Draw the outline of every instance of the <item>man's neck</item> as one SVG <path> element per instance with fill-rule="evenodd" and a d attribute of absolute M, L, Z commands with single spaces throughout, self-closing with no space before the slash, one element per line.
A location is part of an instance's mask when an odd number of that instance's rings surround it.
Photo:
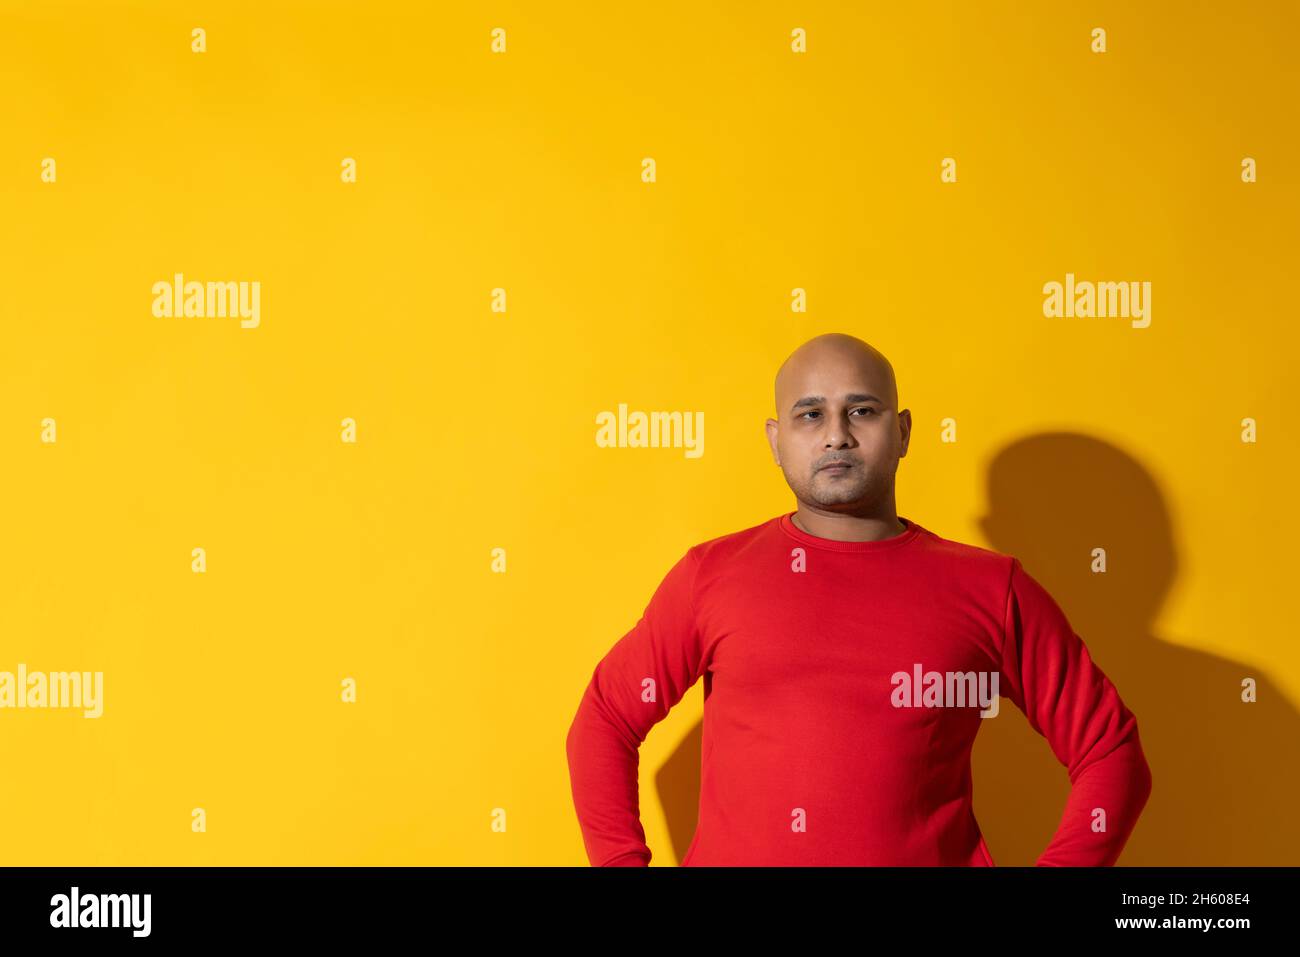
<path fill-rule="evenodd" d="M 826 515 L 809 512 L 799 508 L 792 517 L 792 521 L 797 528 L 811 535 L 830 540 L 852 542 L 877 541 L 895 537 L 906 532 L 907 526 L 899 520 L 895 512 L 880 516 Z"/>

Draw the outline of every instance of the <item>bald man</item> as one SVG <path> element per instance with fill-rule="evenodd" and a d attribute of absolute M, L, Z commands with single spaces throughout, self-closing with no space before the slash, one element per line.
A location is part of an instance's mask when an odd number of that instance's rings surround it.
<path fill-rule="evenodd" d="M 798 348 L 779 368 L 775 383 L 776 408 L 782 419 L 767 419 L 767 436 L 776 462 L 799 503 L 791 521 L 804 532 L 830 539 L 851 541 L 880 540 L 906 532 L 896 513 L 894 483 L 899 459 L 906 455 L 911 428 L 910 410 L 898 411 L 898 393 L 892 364 L 872 346 L 852 336 L 835 333 L 818 336 Z"/>
<path fill-rule="evenodd" d="M 705 681 L 699 824 L 682 866 L 994 866 L 973 812 L 970 753 L 981 722 L 996 717 L 1001 694 L 1012 700 L 1067 769 L 1072 787 L 1060 824 L 1038 865 L 1114 865 L 1148 799 L 1152 782 L 1134 718 L 1051 596 L 1013 557 L 941 537 L 895 511 L 895 474 L 908 446 L 912 417 L 899 404 L 893 367 L 880 352 L 858 338 L 836 333 L 808 340 L 785 360 L 775 378 L 776 417 L 765 422 L 772 453 L 797 501 L 797 508 L 750 528 L 694 545 L 668 570 L 636 625 L 597 663 L 566 740 L 573 798 L 589 861 L 596 866 L 647 866 L 652 858 L 638 812 L 638 746 L 699 678 Z"/>

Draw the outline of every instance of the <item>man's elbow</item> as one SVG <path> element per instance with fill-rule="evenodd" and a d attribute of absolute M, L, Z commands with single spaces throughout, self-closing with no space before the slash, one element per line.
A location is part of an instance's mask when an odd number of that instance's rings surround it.
<path fill-rule="evenodd" d="M 571 769 L 575 766 L 578 757 L 583 749 L 583 742 L 586 730 L 586 724 L 585 707 L 580 706 L 569 724 L 565 740 L 565 749 L 569 765 Z"/>
<path fill-rule="evenodd" d="M 1134 817 L 1147 805 L 1153 786 L 1153 775 L 1141 739 L 1136 719 L 1133 719 L 1122 749 L 1128 752 L 1131 799 Z"/>
<path fill-rule="evenodd" d="M 570 768 L 574 769 L 594 755 L 608 752 L 610 739 L 622 742 L 617 723 L 611 720 L 594 686 L 589 686 L 584 694 L 568 728 L 565 740 L 565 746 Z"/>
<path fill-rule="evenodd" d="M 1144 753 L 1139 746 L 1134 770 L 1135 814 L 1141 812 L 1145 807 L 1151 795 L 1153 784 L 1153 777 L 1151 769 Z"/>

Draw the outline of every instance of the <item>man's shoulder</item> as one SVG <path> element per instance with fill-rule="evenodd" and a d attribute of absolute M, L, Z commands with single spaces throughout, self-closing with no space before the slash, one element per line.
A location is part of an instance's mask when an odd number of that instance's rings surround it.
<path fill-rule="evenodd" d="M 1014 557 L 993 548 L 945 537 L 925 527 L 918 543 L 929 557 L 943 565 L 945 570 L 951 573 L 990 579 L 1004 583 L 1008 581 L 1011 573 Z"/>
<path fill-rule="evenodd" d="M 702 563 L 717 560 L 728 561 L 743 557 L 746 551 L 776 532 L 780 516 L 777 515 L 751 526 L 702 541 L 690 547 L 688 552 Z"/>

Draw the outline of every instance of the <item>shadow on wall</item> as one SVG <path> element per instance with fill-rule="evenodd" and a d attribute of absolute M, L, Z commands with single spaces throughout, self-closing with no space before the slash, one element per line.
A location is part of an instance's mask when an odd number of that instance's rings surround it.
<path fill-rule="evenodd" d="M 1251 661 L 1230 660 L 1179 646 L 1204 636 L 1156 636 L 1152 627 L 1178 573 L 1177 549 L 1166 505 L 1152 477 L 1131 456 L 1108 444 L 1080 434 L 1054 433 L 1026 437 L 998 453 L 988 475 L 989 514 L 979 521 L 990 549 L 1018 557 L 1027 571 L 1049 590 L 1137 720 L 1142 744 L 1153 775 L 1152 795 L 1119 861 L 1119 865 L 1166 866 L 1294 865 L 1300 862 L 1300 829 L 1294 817 L 1300 786 L 1300 717 L 1278 687 Z M 1068 777 L 1046 743 L 1013 705 L 982 725 L 972 755 L 975 814 L 997 865 L 1032 866 L 1058 827 L 1070 787 Z M 688 849 L 697 822 L 702 732 L 699 722 L 654 777 L 678 863 Z M 1241 681 L 1248 676 L 1257 682 L 1257 703 L 1241 702 Z M 1091 572 L 1091 550 L 1106 548 L 1106 574 Z M 1223 521 L 1234 521 L 1231 492 L 1224 495 Z M 1235 635 L 1244 651 L 1251 636 Z"/>

